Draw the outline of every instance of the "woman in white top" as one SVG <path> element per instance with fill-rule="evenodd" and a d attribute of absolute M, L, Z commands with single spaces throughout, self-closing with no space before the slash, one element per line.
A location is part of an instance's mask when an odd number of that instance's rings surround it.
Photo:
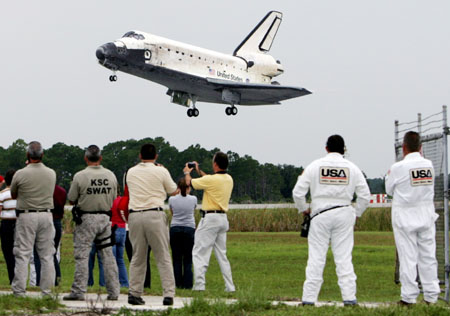
<path fill-rule="evenodd" d="M 179 194 L 169 198 L 169 205 L 173 216 L 172 218 L 170 232 L 170 242 L 172 251 L 174 272 L 176 287 L 184 289 L 191 289 L 193 285 L 192 262 L 192 250 L 194 243 L 195 226 L 194 211 L 197 205 L 197 197 L 190 195 L 190 187 L 187 186 L 184 178 L 181 178 L 178 183 Z"/>
<path fill-rule="evenodd" d="M 0 231 L 1 248 L 7 265 L 8 275 L 11 284 L 14 277 L 15 260 L 13 254 L 14 240 L 14 234 L 16 222 L 16 215 L 15 211 L 16 207 L 16 200 L 11 197 L 10 187 L 15 170 L 8 170 L 5 175 L 6 188 L 0 192 L 0 216 L 1 220 Z"/>

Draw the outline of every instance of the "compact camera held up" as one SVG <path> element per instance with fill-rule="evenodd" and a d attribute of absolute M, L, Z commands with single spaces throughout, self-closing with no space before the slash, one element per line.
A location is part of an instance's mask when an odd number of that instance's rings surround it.
<path fill-rule="evenodd" d="M 188 168 L 192 168 L 195 169 L 196 167 L 196 166 L 195 162 L 188 162 L 187 164 Z"/>

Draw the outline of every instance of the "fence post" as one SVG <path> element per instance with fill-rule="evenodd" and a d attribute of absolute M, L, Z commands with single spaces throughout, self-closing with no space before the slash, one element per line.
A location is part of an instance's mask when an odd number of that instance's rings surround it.
<path fill-rule="evenodd" d="M 422 133 L 422 118 L 421 113 L 418 113 L 418 133 L 421 137 Z"/>
<path fill-rule="evenodd" d="M 447 107 L 445 104 L 443 107 L 443 144 L 444 150 L 443 155 L 443 159 L 444 193 L 444 221 L 445 255 L 445 301 L 449 303 L 449 275 L 450 271 L 449 256 L 449 201 L 448 176 L 448 151 L 447 136 L 449 132 L 449 129 L 447 125 Z"/>

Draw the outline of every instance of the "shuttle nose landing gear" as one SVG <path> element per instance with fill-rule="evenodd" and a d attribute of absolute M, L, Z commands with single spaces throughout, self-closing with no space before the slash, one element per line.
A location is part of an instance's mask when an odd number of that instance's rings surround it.
<path fill-rule="evenodd" d="M 113 73 L 109 78 L 110 81 L 113 82 L 117 81 L 117 77 L 114 71 Z"/>
<path fill-rule="evenodd" d="M 233 106 L 228 107 L 225 109 L 225 113 L 229 116 L 232 115 L 236 115 L 238 113 L 238 109 L 233 105 Z"/>
<path fill-rule="evenodd" d="M 199 110 L 196 108 L 189 108 L 187 111 L 188 118 L 189 117 L 197 117 L 199 114 Z"/>

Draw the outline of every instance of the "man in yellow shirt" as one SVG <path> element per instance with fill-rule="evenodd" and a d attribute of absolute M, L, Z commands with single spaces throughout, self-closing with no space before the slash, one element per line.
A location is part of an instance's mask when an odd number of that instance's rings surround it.
<path fill-rule="evenodd" d="M 228 165 L 228 158 L 226 154 L 218 151 L 214 156 L 213 161 L 213 165 L 214 175 L 208 175 L 200 169 L 197 162 L 194 162 L 196 171 L 202 177 L 194 179 L 191 178 L 190 173 L 193 169 L 186 164 L 184 171 L 187 184 L 192 186 L 195 190 L 204 190 L 202 205 L 203 210 L 201 211 L 202 217 L 195 234 L 195 238 L 194 247 L 192 252 L 194 271 L 194 283 L 193 290 L 201 291 L 205 290 L 205 276 L 209 263 L 211 252 L 213 247 L 225 282 L 225 291 L 234 293 L 235 289 L 232 278 L 231 267 L 226 255 L 226 233 L 229 228 L 228 218 L 226 214 L 233 187 L 233 178 L 226 172 Z"/>

